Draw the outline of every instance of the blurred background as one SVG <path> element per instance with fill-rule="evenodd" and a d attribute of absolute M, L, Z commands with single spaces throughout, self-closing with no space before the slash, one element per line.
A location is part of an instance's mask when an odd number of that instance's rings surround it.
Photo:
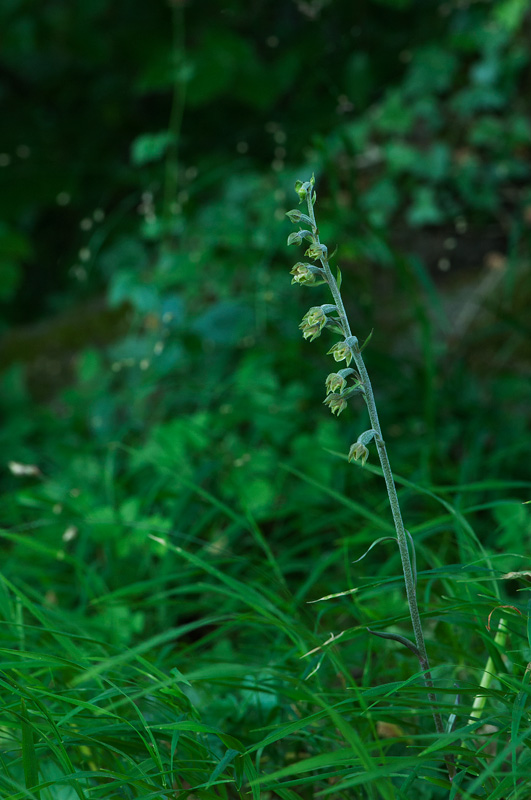
<path fill-rule="evenodd" d="M 531 551 L 530 381 L 531 377 L 531 12 L 527 0 L 166 0 L 3 0 L 0 4 L 0 549 L 0 643 L 10 682 L 3 686 L 0 784 L 5 795 L 36 782 L 22 775 L 18 691 L 31 710 L 39 756 L 37 767 L 54 799 L 80 797 L 62 781 L 74 768 L 106 798 L 115 775 L 116 797 L 166 797 L 166 775 L 173 775 L 187 798 L 190 786 L 208 786 L 202 797 L 242 797 L 237 789 L 210 793 L 211 782 L 223 784 L 238 751 L 265 752 L 259 768 L 270 772 L 345 746 L 333 712 L 325 726 L 294 733 L 324 703 L 355 716 L 360 741 L 396 737 L 396 753 L 409 754 L 401 725 L 417 734 L 424 724 L 409 650 L 367 635 L 367 625 L 409 633 L 398 554 L 386 544 L 352 565 L 376 538 L 392 532 L 387 499 L 373 452 L 365 469 L 345 461 L 350 446 L 368 426 L 366 410 L 355 398 L 338 420 L 324 405 L 326 375 L 336 367 L 326 352 L 336 340 L 328 331 L 310 345 L 297 328 L 308 307 L 330 302 L 324 287 L 291 286 L 290 270 L 303 251 L 285 246 L 293 227 L 284 214 L 297 205 L 294 182 L 316 176 L 320 235 L 343 272 L 342 290 L 354 333 L 362 342 L 374 331 L 365 354 L 408 528 L 415 538 L 430 651 L 438 680 L 478 682 L 492 647 L 485 626 L 497 604 L 521 605 Z M 410 687 L 380 713 L 392 726 L 378 728 L 344 689 L 386 683 L 391 677 Z M 520 678 L 531 655 L 523 619 L 512 617 L 512 660 L 497 663 Z M 156 765 L 145 753 L 152 722 L 167 723 Z M 279 798 L 310 797 L 335 782 L 301 782 L 301 795 L 279 790 Z M 329 659 L 320 648 L 331 632 L 345 637 Z M 75 767 L 56 759 L 55 740 L 69 749 Z M 254 754 L 244 762 L 246 781 L 255 777 Z M 513 697 L 508 696 L 507 741 L 512 734 Z M 306 604 L 343 591 L 333 603 Z M 172 724 L 184 719 L 182 739 Z"/>
<path fill-rule="evenodd" d="M 319 556 L 329 535 L 347 539 L 356 530 L 351 508 L 337 506 L 332 490 L 386 511 L 381 481 L 338 458 L 367 426 L 365 409 L 354 402 L 338 421 L 322 404 L 332 341 L 326 332 L 313 345 L 303 341 L 297 326 L 309 306 L 329 302 L 324 290 L 290 286 L 289 269 L 302 255 L 285 244 L 292 227 L 284 213 L 297 205 L 293 181 L 316 175 L 321 239 L 336 253 L 353 330 L 361 341 L 375 330 L 366 354 L 394 470 L 424 486 L 468 486 L 467 503 L 476 507 L 479 536 L 497 553 L 512 545 L 529 554 L 529 450 L 531 174 L 531 15 L 526 0 L 363 0 L 146 2 L 114 0 L 4 0 L 0 6 L 0 96 L 2 123 L 0 150 L 0 401 L 5 567 L 53 604 L 82 608 L 93 592 L 120 588 L 150 573 L 160 555 L 145 530 L 168 534 L 185 544 L 253 557 L 256 540 L 236 530 L 233 515 L 258 527 L 280 559 L 295 582 L 306 574 L 305 558 Z M 99 625 L 122 643 L 142 632 L 150 614 L 115 602 L 99 605 Z M 82 576 L 57 551 L 95 568 Z M 410 498 L 410 516 L 426 514 L 420 499 Z M 504 505 L 488 505 L 502 491 Z"/>

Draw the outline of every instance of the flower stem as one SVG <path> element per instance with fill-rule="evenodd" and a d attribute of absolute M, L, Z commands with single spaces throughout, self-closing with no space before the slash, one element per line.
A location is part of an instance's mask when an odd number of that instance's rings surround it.
<path fill-rule="evenodd" d="M 416 586 L 412 568 L 405 527 L 403 521 L 397 492 L 380 424 L 372 386 L 357 340 L 352 334 L 338 284 L 332 273 L 328 259 L 327 249 L 321 247 L 314 211 L 315 196 L 312 188 L 307 194 L 308 214 L 311 220 L 314 241 L 321 253 L 319 258 L 337 309 L 339 320 L 359 374 L 364 396 L 368 410 L 371 426 L 376 433 L 375 440 L 385 481 L 395 527 L 405 582 L 406 592 L 418 655 L 419 663 L 424 676 L 424 683 L 428 690 L 428 697 L 432 707 L 433 718 L 437 732 L 442 735 L 444 731 L 441 715 L 437 708 L 437 703 L 423 632 L 416 594 Z M 447 766 L 450 779 L 455 775 L 454 763 L 447 759 Z"/>

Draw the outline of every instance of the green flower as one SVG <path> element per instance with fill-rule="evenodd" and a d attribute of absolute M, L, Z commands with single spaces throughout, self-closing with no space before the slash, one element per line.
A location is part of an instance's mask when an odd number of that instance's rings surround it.
<path fill-rule="evenodd" d="M 312 341 L 320 335 L 322 328 L 326 325 L 327 317 L 325 313 L 321 307 L 312 307 L 305 315 L 299 327 L 302 331 L 304 338 Z"/>
<path fill-rule="evenodd" d="M 326 379 L 326 388 L 327 392 L 331 393 L 340 392 L 347 387 L 347 381 L 341 374 L 337 373 L 330 373 Z"/>
<path fill-rule="evenodd" d="M 316 260 L 327 257 L 327 248 L 325 245 L 318 243 L 312 243 L 305 253 L 306 256 L 314 260 Z"/>
<path fill-rule="evenodd" d="M 362 466 L 364 466 L 368 458 L 369 454 L 369 450 L 365 445 L 360 442 L 355 442 L 350 448 L 348 456 L 348 462 L 350 463 L 352 460 L 361 461 Z"/>
<path fill-rule="evenodd" d="M 344 360 L 346 360 L 347 365 L 349 365 L 352 359 L 352 354 L 351 350 L 346 341 L 336 343 L 327 353 L 333 355 L 335 361 L 338 362 Z"/>
<path fill-rule="evenodd" d="M 304 285 L 308 285 L 315 284 L 317 280 L 317 275 L 310 269 L 311 265 L 299 262 L 291 269 L 290 273 L 294 276 L 292 280 L 292 284 L 297 283 Z"/>
<path fill-rule="evenodd" d="M 323 402 L 326 405 L 328 405 L 332 413 L 338 416 L 347 406 L 347 401 L 346 397 L 340 394 L 330 393 Z"/>

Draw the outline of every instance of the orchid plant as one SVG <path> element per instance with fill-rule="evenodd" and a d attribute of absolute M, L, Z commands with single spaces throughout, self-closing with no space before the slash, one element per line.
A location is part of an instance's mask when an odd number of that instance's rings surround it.
<path fill-rule="evenodd" d="M 362 353 L 368 341 L 362 346 L 352 333 L 341 294 L 341 271 L 337 269 L 336 276 L 332 273 L 328 248 L 320 240 L 314 209 L 316 201 L 315 179 L 312 175 L 311 181 L 296 181 L 295 188 L 300 203 L 306 203 L 307 214 L 296 208 L 286 213 L 290 221 L 301 226 L 288 236 L 288 245 L 308 244 L 304 255 L 309 261 L 296 263 L 291 270 L 292 283 L 314 287 L 327 283 L 334 302 L 312 307 L 304 316 L 300 325 L 303 337 L 311 342 L 318 338 L 326 327 L 341 338 L 328 351 L 336 363 L 345 362 L 346 367 L 328 375 L 325 382 L 327 394 L 324 402 L 335 416 L 341 414 L 352 397 L 361 395 L 367 406 L 371 427 L 360 434 L 349 450 L 348 460 L 365 464 L 369 456 L 369 444 L 375 444 L 384 476 L 396 533 L 396 539 L 401 559 L 407 598 L 415 641 L 394 633 L 369 631 L 375 635 L 395 640 L 408 647 L 418 659 L 430 700 L 436 730 L 440 735 L 444 733 L 443 721 L 438 708 L 418 605 L 416 588 L 417 580 L 414 541 L 404 525 L 396 488 L 380 424 L 373 391 Z M 448 758 L 447 765 L 450 780 L 455 772 L 454 763 Z"/>

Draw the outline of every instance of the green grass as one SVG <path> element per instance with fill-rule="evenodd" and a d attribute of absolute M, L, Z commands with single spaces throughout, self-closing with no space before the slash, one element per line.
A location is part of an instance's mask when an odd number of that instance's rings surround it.
<path fill-rule="evenodd" d="M 351 564 L 367 547 L 380 514 L 371 492 L 358 502 L 300 473 L 291 479 L 304 482 L 323 504 L 332 490 L 333 511 L 315 518 L 307 533 L 293 528 L 263 537 L 259 527 L 198 486 L 180 484 L 186 497 L 201 497 L 193 537 L 176 522 L 164 529 L 116 523 L 115 536 L 97 546 L 82 540 L 90 535 L 91 523 L 70 542 L 52 541 L 58 523 L 43 513 L 35 530 L 2 532 L 8 551 L 0 591 L 2 665 L 0 791 L 9 798 L 314 798 L 394 798 L 450 796 L 441 761 L 444 751 L 455 756 L 462 797 L 525 798 L 531 772 L 527 752 L 531 730 L 526 705 L 530 692 L 526 666 L 529 654 L 525 603 L 513 596 L 524 617 L 505 609 L 510 635 L 502 648 L 485 629 L 488 614 L 503 598 L 506 554 L 486 554 L 474 531 L 475 518 L 489 511 L 503 512 L 505 501 L 492 498 L 515 490 L 509 481 L 461 487 L 460 496 L 491 496 L 489 502 L 455 506 L 456 487 L 428 490 L 398 478 L 401 496 L 416 523 L 412 530 L 419 543 L 419 591 L 443 718 L 456 713 L 456 729 L 442 738 L 433 733 L 429 703 L 412 655 L 395 642 L 371 639 L 365 628 L 408 633 L 408 617 L 398 575 L 400 564 L 384 542 L 357 565 Z M 495 669 L 481 718 L 470 726 L 468 719 L 489 656 Z M 151 505 L 179 478 L 155 467 L 145 491 Z M 124 556 L 119 541 L 142 534 L 142 547 Z M 470 554 L 467 564 L 449 561 L 456 540 Z M 371 479 L 357 467 L 345 465 L 354 483 Z M 31 578 L 20 568 L 29 563 Z"/>

